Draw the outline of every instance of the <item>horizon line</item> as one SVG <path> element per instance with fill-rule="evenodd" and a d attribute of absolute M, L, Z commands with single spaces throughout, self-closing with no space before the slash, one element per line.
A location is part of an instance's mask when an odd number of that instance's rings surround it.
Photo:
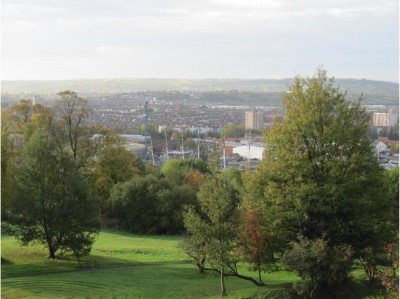
<path fill-rule="evenodd" d="M 27 82 L 40 81 L 45 82 L 68 81 L 76 81 L 87 80 L 91 81 L 110 80 L 178 80 L 193 81 L 216 80 L 226 80 L 249 81 L 276 80 L 292 80 L 298 76 L 293 77 L 269 78 L 234 78 L 232 77 L 220 78 L 205 77 L 201 78 L 190 78 L 170 77 L 172 78 L 164 77 L 117 77 L 85 78 L 80 78 L 58 79 L 1 79 L 0 82 Z M 328 77 L 337 80 L 349 80 L 372 81 L 385 82 L 390 83 L 399 84 L 399 81 L 395 81 L 378 79 L 359 78 L 351 77 L 336 77 Z M 299 76 L 302 78 L 308 78 L 312 76 Z"/>

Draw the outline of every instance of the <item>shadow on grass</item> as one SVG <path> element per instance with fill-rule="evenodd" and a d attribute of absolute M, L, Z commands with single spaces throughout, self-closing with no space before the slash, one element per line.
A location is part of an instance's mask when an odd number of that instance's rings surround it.
<path fill-rule="evenodd" d="M 11 265 L 15 263 L 2 257 L 1 258 L 1 265 Z"/>

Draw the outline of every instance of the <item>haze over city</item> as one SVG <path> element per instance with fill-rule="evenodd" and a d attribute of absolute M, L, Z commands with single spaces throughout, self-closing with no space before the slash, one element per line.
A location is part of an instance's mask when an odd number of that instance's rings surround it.
<path fill-rule="evenodd" d="M 228 1 L 224 0 L 194 1 L 175 0 L 167 1 L 92 1 L 3 0 L 2 5 L 2 80 L 51 80 L 93 78 L 233 78 L 253 79 L 258 78 L 291 78 L 296 75 L 311 75 L 319 65 L 323 65 L 330 75 L 339 78 L 362 78 L 398 82 L 399 51 L 398 0 L 374 1 L 370 0 L 332 1 Z"/>

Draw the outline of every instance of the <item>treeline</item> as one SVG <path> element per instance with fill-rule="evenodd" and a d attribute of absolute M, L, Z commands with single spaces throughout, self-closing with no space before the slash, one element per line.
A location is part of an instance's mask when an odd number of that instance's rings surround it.
<path fill-rule="evenodd" d="M 315 76 L 307 79 L 297 78 L 284 96 L 283 105 L 287 116 L 266 133 L 264 159 L 256 170 L 242 173 L 234 169 L 220 169 L 220 157 L 217 149 L 209 151 L 207 160 L 170 160 L 160 168 L 145 164 L 125 149 L 119 136 L 105 128 L 85 125 L 85 120 L 89 113 L 86 101 L 73 92 L 67 91 L 59 93 L 59 99 L 54 107 L 49 108 L 23 101 L 2 112 L 2 218 L 10 224 L 7 229 L 24 244 L 38 240 L 48 248 L 50 257 L 54 258 L 58 252 L 71 252 L 76 255 L 88 254 L 101 226 L 118 228 L 141 234 L 185 234 L 182 247 L 200 272 L 215 271 L 221 275 L 221 294 L 226 295 L 225 276 L 233 276 L 248 280 L 259 286 L 264 285 L 261 274 L 283 266 L 299 274 L 301 280 L 294 285 L 294 292 L 305 298 L 345 298 L 351 296 L 352 284 L 351 272 L 355 263 L 362 266 L 371 284 L 384 285 L 387 296 L 397 293 L 398 255 L 398 169 L 388 172 L 379 166 L 373 154 L 368 133 L 369 116 L 359 102 L 349 102 L 322 69 Z M 258 278 L 243 276 L 238 269 L 239 262 L 244 262 L 259 273 Z M 242 128 L 229 128 L 234 136 Z"/>

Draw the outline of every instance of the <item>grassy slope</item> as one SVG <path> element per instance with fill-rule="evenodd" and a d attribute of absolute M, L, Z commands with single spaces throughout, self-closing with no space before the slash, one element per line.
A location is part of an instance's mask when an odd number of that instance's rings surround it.
<path fill-rule="evenodd" d="M 179 237 L 159 237 L 137 236 L 117 232 L 107 231 L 100 234 L 94 245 L 90 259 L 100 260 L 100 269 L 83 271 L 78 271 L 76 262 L 72 260 L 60 260 L 52 261 L 47 258 L 47 252 L 40 246 L 19 247 L 18 243 L 12 238 L 8 236 L 2 236 L 2 256 L 10 263 L 2 266 L 2 298 L 193 298 L 218 297 L 219 291 L 219 276 L 211 273 L 199 275 L 191 264 L 187 264 L 187 257 L 178 249 Z M 227 278 L 227 288 L 231 298 L 241 298 L 253 296 L 259 292 L 265 293 L 266 289 L 259 289 L 249 282 L 234 278 Z M 282 271 L 276 273 L 264 275 L 264 279 L 269 285 L 268 289 L 275 289 L 274 285 L 296 281 L 296 276 L 292 273 Z"/>

